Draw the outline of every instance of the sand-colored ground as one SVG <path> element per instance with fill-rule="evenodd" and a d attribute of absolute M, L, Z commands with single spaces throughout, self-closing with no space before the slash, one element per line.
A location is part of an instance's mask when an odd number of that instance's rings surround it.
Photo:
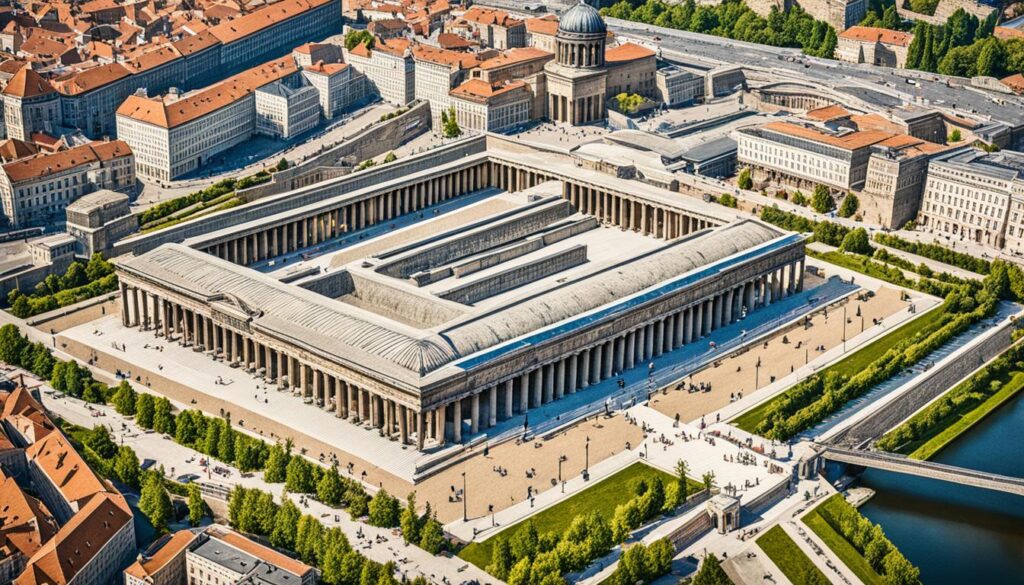
<path fill-rule="evenodd" d="M 467 506 L 471 517 L 485 515 L 492 503 L 496 512 L 526 499 L 529 485 L 536 491 L 551 489 L 551 480 L 558 478 L 558 458 L 563 453 L 569 458 L 562 464 L 563 478 L 579 476 L 585 464 L 585 442 L 590 437 L 590 466 L 624 450 L 627 441 L 634 447 L 643 439 L 640 429 L 626 422 L 621 415 L 582 422 L 546 441 L 540 440 L 520 444 L 507 442 L 497 446 L 485 456 L 481 448 L 470 458 L 420 482 L 416 486 L 370 463 L 373 454 L 344 452 L 326 443 L 252 411 L 241 405 L 194 390 L 172 379 L 174 372 L 145 370 L 123 359 L 113 351 L 97 351 L 64 336 L 57 336 L 62 350 L 107 372 L 128 371 L 156 393 L 211 414 L 230 412 L 232 421 L 244 421 L 245 428 L 271 441 L 284 437 L 292 438 L 297 448 L 314 457 L 336 454 L 343 470 L 351 463 L 353 475 L 403 498 L 415 489 L 420 506 L 430 502 L 441 521 L 446 523 L 462 517 L 462 502 L 449 500 L 452 486 L 462 487 L 462 472 L 466 471 Z M 499 464 L 509 472 L 503 478 L 492 469 Z M 534 477 L 526 478 L 526 470 L 536 469 Z M 112 376 L 104 381 L 113 382 Z"/>
<path fill-rule="evenodd" d="M 44 332 L 53 333 L 58 333 L 76 326 L 96 320 L 106 315 L 117 314 L 120 312 L 120 304 L 116 297 L 114 299 L 84 308 L 69 314 L 42 322 L 37 323 L 36 327 Z"/>
<path fill-rule="evenodd" d="M 907 303 L 900 300 L 900 291 L 890 287 L 881 287 L 871 299 L 863 301 L 856 295 L 815 313 L 811 319 L 809 328 L 799 324 L 773 334 L 766 342 L 756 346 L 756 351 L 742 350 L 685 379 L 694 384 L 711 383 L 711 392 L 691 393 L 684 390 L 676 391 L 673 384 L 652 400 L 650 406 L 671 417 L 678 415 L 682 421 L 692 421 L 720 409 L 730 403 L 731 394 L 741 392 L 746 396 L 772 383 L 773 379 L 785 376 L 822 353 L 814 348 L 823 345 L 826 351 L 843 343 L 843 306 L 847 307 L 846 339 L 850 339 L 872 325 L 873 320 L 887 317 L 906 307 Z M 755 367 L 760 360 L 760 368 Z M 789 343 L 783 343 L 785 337 Z"/>

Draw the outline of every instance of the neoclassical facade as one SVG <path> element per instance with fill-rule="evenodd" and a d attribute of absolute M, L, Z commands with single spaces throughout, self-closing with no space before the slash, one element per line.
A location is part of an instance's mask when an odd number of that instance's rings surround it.
<path fill-rule="evenodd" d="M 646 363 L 654 357 L 692 342 L 802 288 L 803 239 L 754 220 L 739 220 L 719 206 L 682 198 L 642 183 L 585 171 L 551 154 L 488 150 L 379 182 L 319 202 L 115 260 L 120 280 L 123 326 L 155 330 L 155 334 L 241 368 L 295 394 L 298 400 L 422 449 L 464 440 L 505 420 Z M 499 188 L 519 203 L 469 225 L 440 229 L 428 237 L 377 252 L 322 273 L 288 282 L 247 266 L 487 188 Z"/>
<path fill-rule="evenodd" d="M 601 120 L 605 117 L 605 108 L 607 76 L 605 57 L 607 29 L 597 10 L 585 3 L 581 2 L 564 14 L 559 23 L 556 35 L 556 58 L 545 65 L 548 95 L 548 118 L 556 122 L 579 125 Z"/>

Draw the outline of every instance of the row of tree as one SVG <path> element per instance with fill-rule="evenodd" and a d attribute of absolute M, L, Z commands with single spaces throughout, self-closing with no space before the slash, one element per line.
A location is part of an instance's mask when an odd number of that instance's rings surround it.
<path fill-rule="evenodd" d="M 973 281 L 958 288 L 948 296 L 942 307 L 936 310 L 942 311 L 942 316 L 914 335 L 900 340 L 889 350 L 852 376 L 841 373 L 834 367 L 821 371 L 801 382 L 769 404 L 764 417 L 755 430 L 760 435 L 777 440 L 786 440 L 816 425 L 854 399 L 920 361 L 951 338 L 992 313 L 998 300 L 1004 296 L 1008 281 L 989 275 L 982 285 Z"/>
<path fill-rule="evenodd" d="M 329 585 L 396 585 L 401 582 L 396 578 L 397 567 L 392 563 L 382 564 L 369 560 L 353 549 L 344 533 L 337 527 L 326 527 L 313 515 L 303 514 L 290 497 L 284 497 L 280 505 L 276 504 L 271 494 L 261 490 L 236 486 L 229 495 L 228 514 L 230 525 L 243 532 L 267 538 L 273 546 L 295 552 L 299 559 L 321 570 L 320 580 Z M 417 522 L 423 522 L 421 530 L 432 531 L 430 523 L 418 518 Z M 426 585 L 426 580 L 420 576 L 411 582 L 416 585 Z M 382 489 L 375 498 L 387 498 L 386 493 Z"/>
<path fill-rule="evenodd" d="M 879 574 L 886 585 L 921 585 L 920 572 L 888 539 L 879 525 L 873 523 L 863 516 L 840 495 L 836 494 L 819 506 L 817 510 L 822 519 L 856 549 L 865 559 L 875 572 Z"/>
<path fill-rule="evenodd" d="M 825 22 L 818 21 L 796 5 L 784 13 L 773 5 L 767 18 L 761 17 L 741 0 L 725 0 L 717 5 L 703 4 L 698 5 L 694 0 L 673 4 L 660 0 L 633 1 L 621 0 L 612 6 L 601 10 L 605 16 L 712 35 L 743 41 L 774 46 L 800 48 L 808 55 L 831 58 L 837 45 L 837 36 L 835 30 Z"/>
<path fill-rule="evenodd" d="M 564 533 L 553 531 L 540 534 L 531 518 L 510 536 L 500 535 L 496 537 L 488 572 L 511 585 L 527 585 L 543 583 L 549 585 L 564 583 L 563 575 L 582 570 L 595 560 L 607 555 L 615 544 L 624 542 L 631 532 L 646 522 L 662 514 L 669 513 L 685 501 L 688 495 L 687 465 L 681 460 L 677 465 L 677 479 L 666 486 L 660 477 L 639 480 L 633 488 L 633 498 L 617 507 L 610 524 L 598 510 L 580 514 L 573 518 Z M 647 582 L 666 573 L 673 554 L 667 542 L 634 551 L 616 579 L 627 579 L 621 583 Z M 712 474 L 705 476 L 705 487 L 710 490 L 715 479 Z"/>
<path fill-rule="evenodd" d="M 12 314 L 23 319 L 38 314 L 76 303 L 86 299 L 115 291 L 118 283 L 113 267 L 100 253 L 94 253 L 87 264 L 75 260 L 70 264 L 63 275 L 51 274 L 36 285 L 33 294 L 25 294 L 19 289 L 13 289 L 8 294 L 7 300 Z"/>
<path fill-rule="evenodd" d="M 940 433 L 962 417 L 976 408 L 1001 390 L 1010 373 L 1024 371 L 1024 346 L 1018 343 L 983 369 L 953 388 L 905 422 L 882 437 L 876 444 L 878 448 L 888 451 L 908 453 Z"/>

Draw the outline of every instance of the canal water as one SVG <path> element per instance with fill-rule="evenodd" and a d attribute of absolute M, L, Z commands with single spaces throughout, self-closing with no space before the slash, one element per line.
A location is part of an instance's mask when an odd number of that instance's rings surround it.
<path fill-rule="evenodd" d="M 924 585 L 980 584 L 993 585 L 1024 583 L 1024 497 L 869 469 L 863 475 L 861 484 L 877 492 L 860 510 L 865 516 L 881 525 L 887 535 L 909 560 L 920 567 Z M 1007 475 L 1024 476 L 1024 395 L 1018 395 L 935 456 L 933 461 Z"/>

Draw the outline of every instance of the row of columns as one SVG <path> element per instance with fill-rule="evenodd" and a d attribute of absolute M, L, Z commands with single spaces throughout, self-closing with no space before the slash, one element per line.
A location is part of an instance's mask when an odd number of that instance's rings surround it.
<path fill-rule="evenodd" d="M 565 196 L 579 211 L 594 216 L 601 221 L 657 238 L 672 239 L 713 226 L 717 224 L 705 218 L 689 215 L 676 210 L 661 207 L 629 197 L 589 186 L 572 183 L 567 183 Z"/>
<path fill-rule="evenodd" d="M 461 443 L 466 423 L 472 435 L 511 417 L 576 392 L 698 339 L 745 316 L 746 311 L 772 303 L 803 289 L 803 258 L 737 285 L 610 339 L 478 390 L 469 395 L 419 411 L 320 368 L 278 348 L 263 344 L 197 311 L 138 287 L 121 284 L 122 318 L 124 326 L 155 330 L 155 334 L 239 366 L 283 390 L 290 390 L 304 401 L 335 412 L 337 417 L 378 428 L 382 434 L 408 444 L 414 440 L 420 450 L 429 439 L 442 446 L 450 438 Z"/>
<path fill-rule="evenodd" d="M 414 438 L 418 448 L 422 449 L 426 440 L 443 441 L 443 414 L 435 410 L 424 413 L 337 376 L 282 350 L 259 342 L 199 312 L 143 289 L 122 283 L 120 289 L 122 305 L 122 322 L 125 327 L 137 327 L 143 330 L 154 330 L 156 335 L 229 363 L 238 365 L 246 371 L 264 379 L 269 384 L 276 384 L 279 390 L 289 390 L 305 402 L 334 412 L 337 417 L 380 429 L 381 433 L 407 444 Z"/>
<path fill-rule="evenodd" d="M 490 185 L 491 164 L 486 162 L 407 185 L 332 209 L 326 209 L 310 216 L 293 219 L 285 223 L 270 226 L 257 232 L 240 234 L 232 239 L 203 247 L 202 251 L 241 265 L 246 265 L 317 245 L 351 231 L 394 219 L 464 194 L 482 189 Z"/>

